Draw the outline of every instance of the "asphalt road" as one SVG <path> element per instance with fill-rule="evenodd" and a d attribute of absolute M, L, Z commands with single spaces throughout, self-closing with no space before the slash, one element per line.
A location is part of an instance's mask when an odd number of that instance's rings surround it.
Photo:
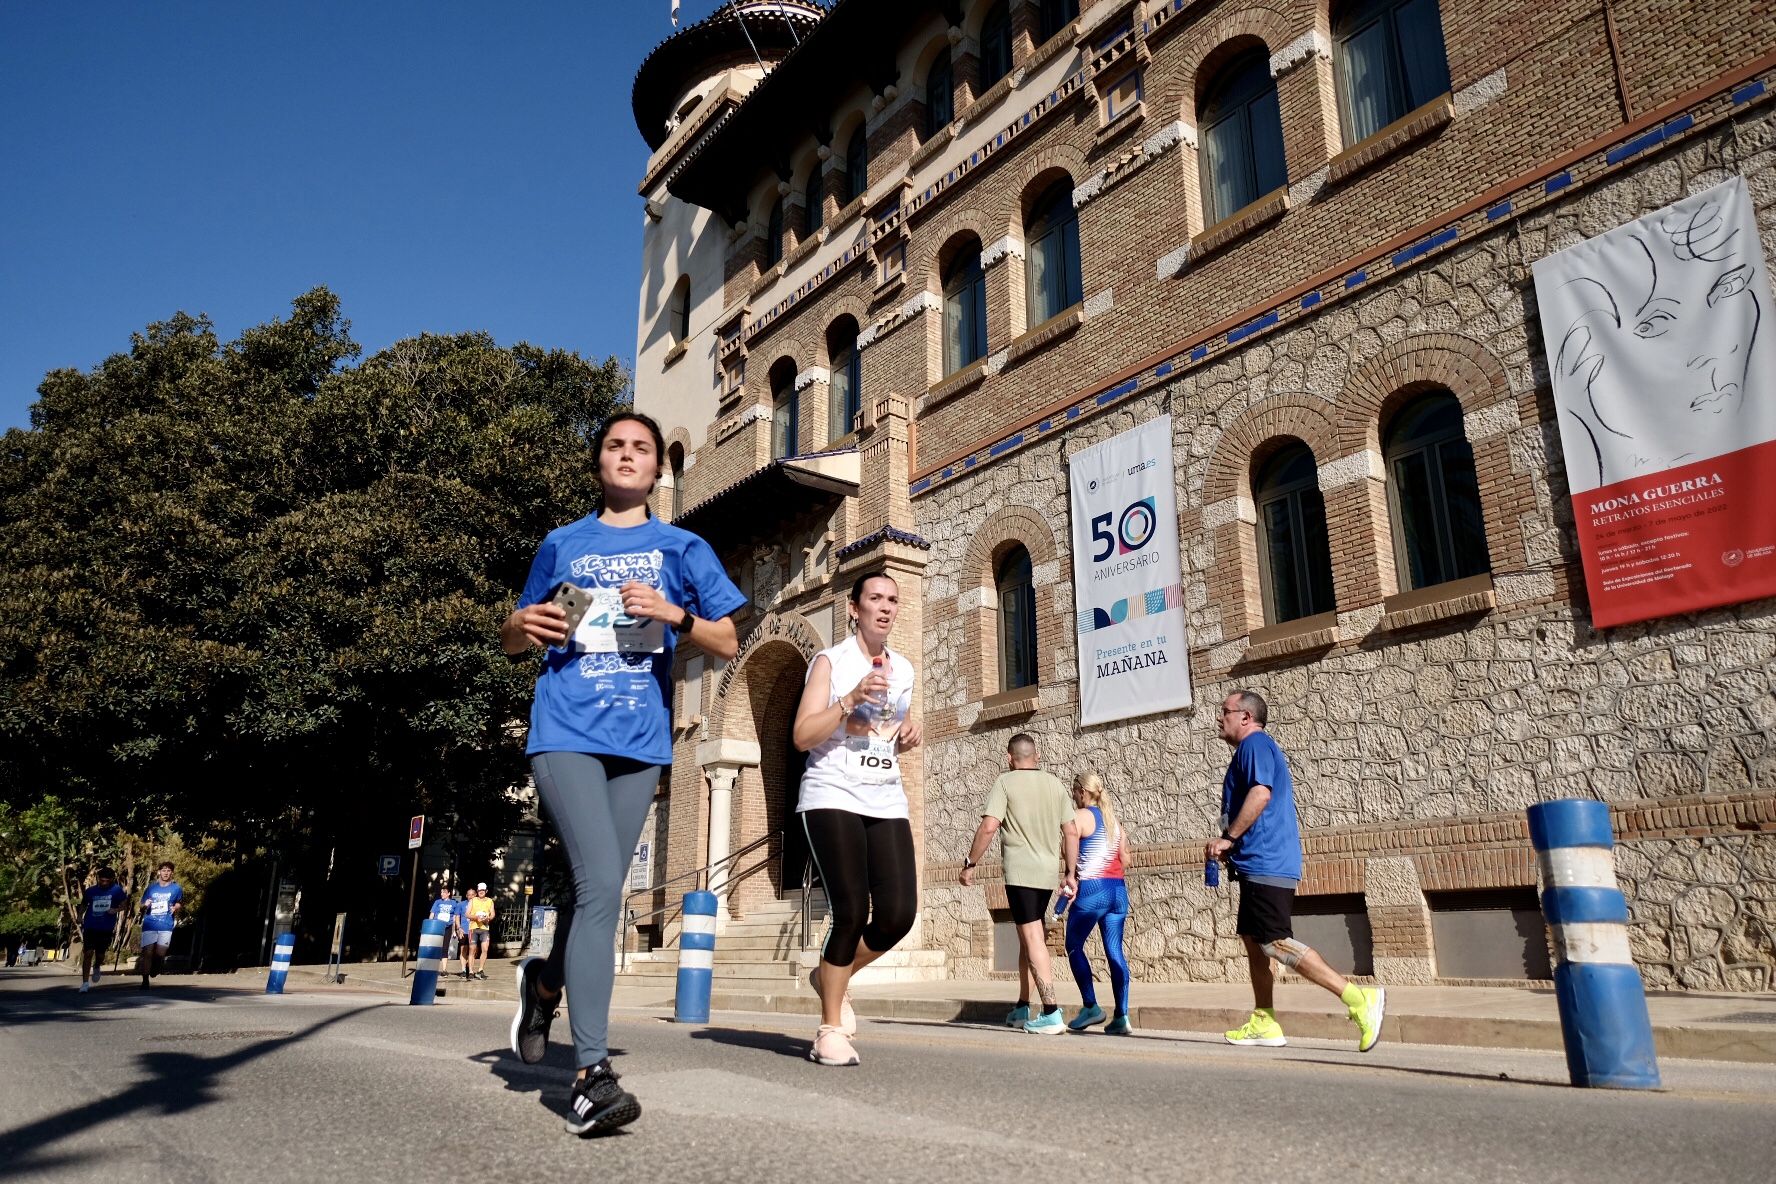
<path fill-rule="evenodd" d="M 523 1066 L 504 1047 L 510 1008 L 461 1000 L 415 1009 L 381 996 L 271 997 L 171 978 L 145 994 L 125 978 L 80 996 L 64 973 L 0 970 L 0 1179 L 230 1181 L 583 1180 L 589 1170 L 629 1181 L 804 1180 L 871 1181 L 1085 1179 L 1311 1181 L 1696 1181 L 1768 1179 L 1776 1129 L 1776 1068 L 1668 1061 L 1660 1094 L 1571 1090 L 1558 1055 L 1388 1045 L 1360 1057 L 1349 1042 L 1297 1041 L 1288 1050 L 1235 1049 L 1194 1035 L 1037 1037 L 981 1026 L 866 1020 L 858 1069 L 821 1069 L 803 1060 L 809 1025 L 797 1016 L 718 1014 L 710 1027 L 677 1026 L 649 1012 L 619 1012 L 612 1027 L 619 1071 L 644 1105 L 641 1121 L 614 1137 L 581 1142 L 559 1130 L 572 1056 L 557 1042 L 543 1066 Z"/>

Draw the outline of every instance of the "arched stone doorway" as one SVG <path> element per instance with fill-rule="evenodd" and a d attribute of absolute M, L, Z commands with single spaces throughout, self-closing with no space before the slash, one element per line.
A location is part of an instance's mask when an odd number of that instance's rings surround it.
<path fill-rule="evenodd" d="M 711 746 L 711 751 L 746 752 L 751 759 L 724 767 L 705 766 L 713 785 L 724 778 L 733 788 L 730 821 L 731 851 L 768 837 L 761 849 L 736 860 L 724 894 L 730 915 L 742 916 L 772 900 L 800 890 L 807 850 L 794 814 L 803 760 L 792 744 L 791 731 L 808 664 L 824 645 L 812 626 L 796 613 L 772 614 L 750 632 L 717 684 L 709 725 L 710 736 L 724 743 Z"/>

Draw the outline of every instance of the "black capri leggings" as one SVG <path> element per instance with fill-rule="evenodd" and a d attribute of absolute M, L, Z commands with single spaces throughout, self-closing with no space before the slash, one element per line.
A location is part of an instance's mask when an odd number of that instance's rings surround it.
<path fill-rule="evenodd" d="M 889 950 L 912 929 L 917 909 L 917 885 L 912 834 L 908 820 L 868 817 L 837 809 L 816 809 L 802 812 L 805 833 L 831 908 L 833 923 L 821 957 L 836 966 L 848 966 L 854 961 L 859 941 L 878 954 Z"/>

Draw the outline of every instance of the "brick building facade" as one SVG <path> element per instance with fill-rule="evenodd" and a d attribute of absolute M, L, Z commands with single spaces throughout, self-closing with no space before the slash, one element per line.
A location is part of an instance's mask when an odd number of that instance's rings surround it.
<path fill-rule="evenodd" d="M 1776 250 L 1776 39 L 1765 0 L 1671 6 L 1631 0 L 1376 0 L 1019 2 L 842 0 L 830 7 L 737 2 L 655 50 L 636 85 L 637 118 L 655 151 L 642 186 L 649 216 L 636 397 L 670 432 L 675 482 L 660 505 L 711 541 L 750 596 L 740 657 L 720 669 L 687 651 L 680 668 L 676 759 L 660 828 L 668 875 L 758 840 L 758 866 L 726 890 L 735 914 L 800 887 L 801 857 L 790 837 L 797 765 L 787 730 L 808 658 L 844 633 L 843 592 L 858 571 L 887 566 L 902 583 L 898 645 L 915 657 L 927 743 L 907 785 L 923 861 L 922 924 L 912 937 L 964 976 L 993 969 L 1003 887 L 962 891 L 953 878 L 1010 732 L 1032 731 L 1056 773 L 1100 772 L 1132 837 L 1130 956 L 1137 981 L 1239 978 L 1230 896 L 1199 883 L 1227 752 L 1204 705 L 1251 685 L 1272 702 L 1272 730 L 1292 757 L 1308 856 L 1301 930 L 1359 972 L 1398 982 L 1545 975 L 1523 807 L 1545 797 L 1592 796 L 1612 803 L 1637 953 L 1650 985 L 1751 991 L 1776 988 L 1776 605 L 1768 601 L 1600 632 L 1590 626 L 1529 270 L 1533 260 L 1738 173 L 1753 191 L 1766 257 Z M 1080 728 L 1067 492 L 1070 454 L 1165 412 L 1171 415 L 1195 710 Z M 752 68 L 715 47 L 774 23 L 798 35 L 765 42 Z M 1439 472 L 1432 494 L 1407 485 L 1417 458 Z"/>

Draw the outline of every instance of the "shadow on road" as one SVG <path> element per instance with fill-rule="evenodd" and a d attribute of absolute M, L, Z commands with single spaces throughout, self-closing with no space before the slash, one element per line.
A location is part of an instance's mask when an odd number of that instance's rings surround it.
<path fill-rule="evenodd" d="M 741 1048 L 771 1052 L 799 1059 L 806 1059 L 809 1048 L 809 1039 L 769 1031 L 707 1027 L 691 1032 L 691 1039 L 712 1042 Z"/>
<path fill-rule="evenodd" d="M 221 1077 L 234 1068 L 302 1040 L 358 1014 L 384 1006 L 380 1002 L 333 1015 L 296 1032 L 256 1041 L 230 1052 L 209 1057 L 185 1052 L 157 1051 L 137 1054 L 137 1067 L 147 1077 L 118 1092 L 0 1132 L 0 1174 L 30 1174 L 79 1161 L 85 1156 L 47 1153 L 47 1145 L 74 1135 L 87 1136 L 110 1121 L 140 1113 L 170 1117 L 190 1113 L 217 1101 L 215 1089 Z M 10 1008 L 9 1023 L 39 1012 L 28 999 L 23 1007 Z M 38 1020 L 69 1017 L 37 1015 Z M 89 994 L 82 1003 L 95 999 Z M 139 1007 L 139 996 L 131 999 Z M 227 993 L 238 999 L 239 992 Z"/>
<path fill-rule="evenodd" d="M 214 1002 L 239 999 L 243 993 L 238 987 L 222 988 L 199 985 L 194 978 L 157 979 L 151 990 L 138 989 L 139 975 L 115 979 L 107 974 L 100 984 L 84 995 L 78 991 L 78 979 L 63 973 L 25 983 L 24 976 L 8 976 L 8 986 L 29 988 L 5 992 L 7 1026 L 48 1023 L 83 1023 L 112 1019 L 152 1007 L 161 1002 Z"/>
<path fill-rule="evenodd" d="M 1359 1061 L 1338 1061 L 1314 1058 L 1289 1057 L 1282 1059 L 1282 1064 L 1323 1065 L 1349 1069 L 1357 1069 L 1395 1073 L 1418 1077 L 1437 1077 L 1523 1086 L 1550 1088 L 1571 1092 L 1572 1087 L 1566 1083 L 1515 1076 L 1502 1072 L 1463 1071 L 1378 1063 L 1366 1059 Z"/>

